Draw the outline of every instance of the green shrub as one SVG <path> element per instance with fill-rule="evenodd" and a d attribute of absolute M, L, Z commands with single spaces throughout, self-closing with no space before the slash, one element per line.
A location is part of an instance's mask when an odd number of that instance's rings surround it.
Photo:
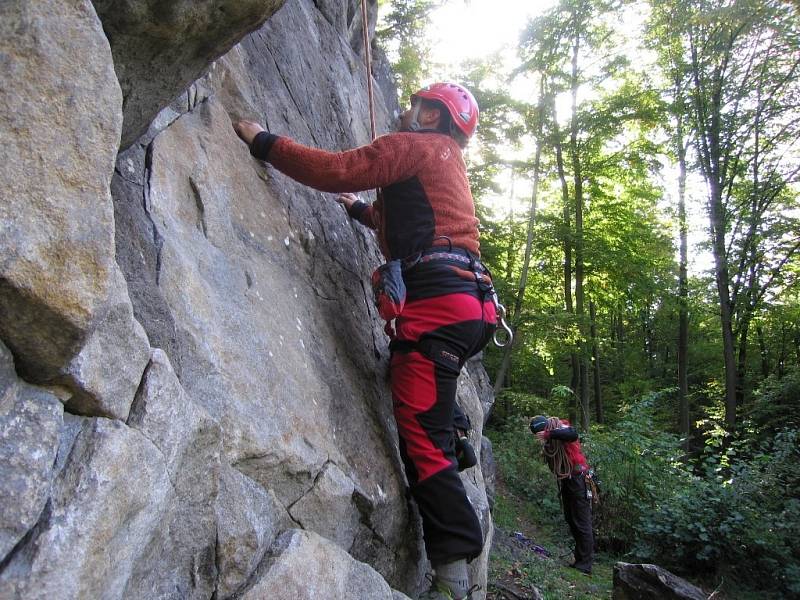
<path fill-rule="evenodd" d="M 503 390 L 496 398 L 491 418 L 493 426 L 497 429 L 506 429 L 516 427 L 523 432 L 528 431 L 526 420 L 524 427 L 520 427 L 522 419 L 531 417 L 537 414 L 549 414 L 549 411 L 555 410 L 553 402 L 537 395 L 509 390 Z"/>
<path fill-rule="evenodd" d="M 612 427 L 596 427 L 586 436 L 585 450 L 589 463 L 594 467 L 600 490 L 600 504 L 595 506 L 594 517 L 598 545 L 617 551 L 625 551 L 631 548 L 637 537 L 637 529 L 641 514 L 686 482 L 686 475 L 679 466 L 679 441 L 676 436 L 657 430 L 653 425 L 654 407 L 670 390 L 650 394 L 622 408 L 622 418 Z"/>
<path fill-rule="evenodd" d="M 506 420 L 501 427 L 487 432 L 492 442 L 494 456 L 501 469 L 503 481 L 512 493 L 533 503 L 539 513 L 536 517 L 545 519 L 562 518 L 553 476 L 542 459 L 541 446 L 528 429 L 529 418 L 517 416 Z"/>
<path fill-rule="evenodd" d="M 800 429 L 785 429 L 769 436 L 755 437 L 752 432 L 736 441 L 719 428 L 708 428 L 703 455 L 687 465 L 677 436 L 660 431 L 654 420 L 674 390 L 652 393 L 621 408 L 620 419 L 612 426 L 595 426 L 583 440 L 584 451 L 600 482 L 601 504 L 595 507 L 596 537 L 601 548 L 630 553 L 633 560 L 656 563 L 679 574 L 694 576 L 710 574 L 758 591 L 766 599 L 770 593 L 786 597 L 800 597 L 800 485 Z M 563 520 L 552 475 L 542 459 L 540 446 L 528 430 L 528 417 L 510 416 L 487 433 L 492 440 L 494 452 L 507 486 L 515 495 L 530 502 L 533 520 Z M 553 414 L 552 407 L 538 406 L 532 401 L 527 407 L 532 413 Z M 786 380 L 784 390 L 793 382 Z"/>
<path fill-rule="evenodd" d="M 745 584 L 757 585 L 760 589 L 800 595 L 800 553 L 796 541 L 800 535 L 800 477 L 795 473 L 800 456 L 798 430 L 786 430 L 753 448 L 743 444 L 735 444 L 721 455 L 705 457 L 706 477 L 690 477 L 685 486 L 675 488 L 669 498 L 642 510 L 634 553 L 638 558 L 655 562 L 679 573 L 717 572 L 735 580 L 746 578 Z"/>
<path fill-rule="evenodd" d="M 800 367 L 789 370 L 781 379 L 774 376 L 767 378 L 756 392 L 752 405 L 747 408 L 744 416 L 766 435 L 772 435 L 777 431 L 783 428 L 800 429 Z"/>

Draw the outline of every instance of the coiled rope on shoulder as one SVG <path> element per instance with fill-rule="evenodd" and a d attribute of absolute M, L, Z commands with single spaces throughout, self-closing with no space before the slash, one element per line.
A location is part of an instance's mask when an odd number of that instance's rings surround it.
<path fill-rule="evenodd" d="M 571 476 L 574 465 L 571 462 L 566 452 L 565 445 L 561 440 L 548 439 L 543 448 L 543 453 L 557 480 L 565 479 Z M 561 423 L 558 417 L 549 417 L 544 431 L 552 431 L 560 427 Z"/>

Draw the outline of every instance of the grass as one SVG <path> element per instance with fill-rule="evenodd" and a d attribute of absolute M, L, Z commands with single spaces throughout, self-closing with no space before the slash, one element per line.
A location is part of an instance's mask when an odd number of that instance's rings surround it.
<path fill-rule="evenodd" d="M 549 515 L 542 520 L 541 511 L 535 502 L 514 495 L 501 481 L 498 486 L 493 516 L 497 530 L 496 537 L 520 532 L 526 537 L 549 551 L 552 556 L 544 557 L 521 546 L 515 548 L 504 543 L 498 543 L 493 548 L 489 564 L 489 592 L 513 585 L 524 590 L 536 587 L 545 600 L 576 599 L 574 600 L 611 599 L 614 558 L 601 553 L 596 555 L 592 576 L 588 577 L 566 566 L 570 560 L 572 539 L 564 520 L 554 521 Z"/>

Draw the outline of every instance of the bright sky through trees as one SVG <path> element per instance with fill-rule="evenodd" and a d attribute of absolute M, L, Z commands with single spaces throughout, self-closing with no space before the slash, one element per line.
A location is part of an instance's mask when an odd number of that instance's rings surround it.
<path fill-rule="evenodd" d="M 554 0 L 452 0 L 433 13 L 430 31 L 434 44 L 436 60 L 446 64 L 453 64 L 468 59 L 478 59 L 489 55 L 505 47 L 513 49 L 517 42 L 520 33 L 529 18 L 534 17 L 555 4 Z"/>
<path fill-rule="evenodd" d="M 464 62 L 484 59 L 500 52 L 509 71 L 518 63 L 517 48 L 520 34 L 528 21 L 555 5 L 555 0 L 451 0 L 432 12 L 428 33 L 432 51 L 432 73 L 434 79 L 446 79 L 459 70 L 459 65 Z M 689 194 L 699 201 L 689 202 L 690 243 L 696 250 L 690 253 L 690 269 L 696 274 L 709 270 L 713 262 L 710 253 L 697 249 L 697 242 L 707 238 L 707 220 L 702 202 L 704 190 L 699 179 L 689 182 Z M 517 180 L 512 184 L 508 176 L 503 183 L 504 190 L 500 196 L 483 198 L 484 202 L 499 214 L 506 214 L 515 205 L 514 211 L 524 212 L 531 190 L 530 182 Z M 643 14 L 629 8 L 619 16 L 623 31 L 631 34 L 631 39 L 618 50 L 637 56 L 637 61 L 642 68 L 645 61 L 654 60 L 640 45 L 636 35 L 645 19 Z M 513 95 L 521 99 L 529 99 L 535 96 L 536 82 L 517 77 L 508 87 Z M 677 189 L 677 174 L 672 165 L 666 165 L 664 173 L 665 201 L 674 206 L 673 191 Z M 569 97 L 561 98 L 559 114 L 568 115 Z M 519 158 L 530 152 L 530 148 L 522 147 Z M 583 94 L 590 94 L 591 90 L 583 90 Z M 505 73 L 498 73 L 498 77 L 503 78 Z"/>

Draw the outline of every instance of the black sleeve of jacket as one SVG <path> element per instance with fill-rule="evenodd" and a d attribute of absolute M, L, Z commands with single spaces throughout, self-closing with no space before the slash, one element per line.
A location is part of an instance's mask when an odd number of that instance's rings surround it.
<path fill-rule="evenodd" d="M 262 131 L 256 135 L 250 145 L 250 152 L 253 157 L 264 161 L 268 160 L 269 153 L 279 136 L 265 131 Z"/>
<path fill-rule="evenodd" d="M 564 441 L 569 442 L 576 441 L 579 437 L 577 432 L 574 428 L 570 426 L 571 427 L 562 427 L 550 431 L 549 439 Z"/>

